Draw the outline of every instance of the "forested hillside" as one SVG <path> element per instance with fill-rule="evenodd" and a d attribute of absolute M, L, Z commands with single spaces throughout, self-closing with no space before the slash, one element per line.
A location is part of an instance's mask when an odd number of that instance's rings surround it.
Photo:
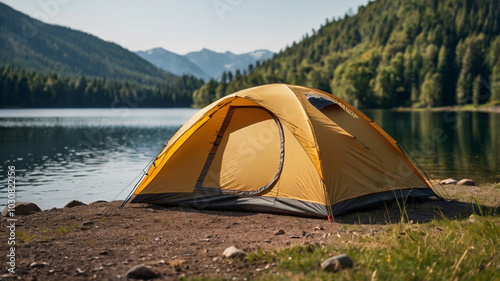
<path fill-rule="evenodd" d="M 313 30 L 311 35 L 305 35 L 299 43 L 294 43 L 271 59 L 257 66 L 249 65 L 248 74 L 224 75 L 220 81 L 211 81 L 194 92 L 194 105 L 201 106 L 217 98 L 244 88 L 269 83 L 288 83 L 314 87 L 334 94 L 360 107 L 374 107 L 389 108 L 399 106 L 428 107 L 446 105 L 479 104 L 499 102 L 500 98 L 500 8 L 498 0 L 404 0 L 400 1 L 379 0 L 359 9 L 356 15 L 347 14 L 343 19 L 328 20 L 318 31 Z"/>
<path fill-rule="evenodd" d="M 21 13 L 0 2 L 0 108 L 5 107 L 108 107 L 125 99 L 136 101 L 134 106 L 190 106 L 192 102 L 192 92 L 202 85 L 202 81 L 190 76 L 179 77 L 157 68 L 135 54 L 114 43 L 104 41 L 92 35 L 60 26 L 46 24 Z"/>
<path fill-rule="evenodd" d="M 192 103 L 192 93 L 201 86 L 203 82 L 190 76 L 177 77 L 168 82 L 159 82 L 155 85 L 149 85 L 116 80 L 111 80 L 100 77 L 69 76 L 53 73 L 42 74 L 37 72 L 19 70 L 11 66 L 0 67 L 0 108 L 13 107 L 36 108 L 61 108 L 108 107 L 190 107 Z"/>

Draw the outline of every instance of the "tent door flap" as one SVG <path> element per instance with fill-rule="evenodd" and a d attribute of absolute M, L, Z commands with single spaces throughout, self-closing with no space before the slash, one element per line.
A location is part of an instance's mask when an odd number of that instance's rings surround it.
<path fill-rule="evenodd" d="M 277 117 L 266 109 L 256 106 L 232 106 L 228 110 L 214 141 L 195 186 L 194 192 L 249 196 L 261 194 L 270 189 L 276 184 L 282 171 L 284 158 L 284 137 L 282 125 Z"/>

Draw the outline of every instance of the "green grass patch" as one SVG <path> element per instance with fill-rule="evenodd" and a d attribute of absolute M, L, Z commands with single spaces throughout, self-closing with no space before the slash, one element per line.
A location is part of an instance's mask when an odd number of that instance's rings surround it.
<path fill-rule="evenodd" d="M 322 247 L 318 245 L 296 246 L 286 249 L 264 252 L 258 252 L 248 255 L 247 262 L 251 264 L 264 261 L 268 262 L 275 261 L 278 266 L 273 270 L 258 276 L 257 280 L 280 280 L 284 278 L 302 280 L 330 279 L 339 280 L 499 280 L 500 276 L 498 254 L 500 250 L 500 220 L 492 214 L 485 216 L 477 214 L 466 220 L 449 220 L 445 218 L 436 220 L 423 224 L 411 224 L 403 223 L 386 226 L 374 236 L 369 235 L 357 236 L 355 239 L 346 234 Z M 356 267 L 335 273 L 323 272 L 320 267 L 320 263 L 327 258 L 346 252 L 354 261 Z"/>
<path fill-rule="evenodd" d="M 73 224 L 71 225 L 61 226 L 55 230 L 54 231 L 57 235 L 61 235 L 61 236 L 66 234 L 71 231 L 79 227 L 79 225 L 77 224 Z"/>
<path fill-rule="evenodd" d="M 15 232 L 16 242 L 17 244 L 28 243 L 33 239 L 37 237 L 35 235 L 31 235 L 28 231 L 17 231 Z"/>

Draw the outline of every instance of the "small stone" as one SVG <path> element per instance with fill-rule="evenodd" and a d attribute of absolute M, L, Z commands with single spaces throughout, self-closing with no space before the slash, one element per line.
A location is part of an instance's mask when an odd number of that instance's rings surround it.
<path fill-rule="evenodd" d="M 33 262 L 31 263 L 30 264 L 30 268 L 40 268 L 44 267 L 48 265 L 46 262 Z"/>
<path fill-rule="evenodd" d="M 18 276 L 13 275 L 15 274 L 8 273 L 6 274 L 4 274 L 0 275 L 0 280 L 23 280 Z"/>
<path fill-rule="evenodd" d="M 335 272 L 341 269 L 348 268 L 352 268 L 353 266 L 353 262 L 351 258 L 347 255 L 346 254 L 342 254 L 328 259 L 324 261 L 321 265 L 322 269 L 326 271 L 333 272 Z"/>
<path fill-rule="evenodd" d="M 82 202 L 77 200 L 72 200 L 72 201 L 65 205 L 64 207 L 67 208 L 71 208 L 82 205 L 87 205 Z"/>
<path fill-rule="evenodd" d="M 82 270 L 79 268 L 76 269 L 77 273 L 76 276 L 81 276 L 86 275 L 86 272 Z"/>
<path fill-rule="evenodd" d="M 99 204 L 108 203 L 107 201 L 103 200 L 99 200 L 92 202 L 88 205 L 95 205 Z"/>
<path fill-rule="evenodd" d="M 275 235 L 281 235 L 285 234 L 285 231 L 281 229 L 279 230 L 278 231 L 273 234 Z"/>
<path fill-rule="evenodd" d="M 94 225 L 94 222 L 90 221 L 86 221 L 82 223 L 82 226 L 89 226 Z"/>
<path fill-rule="evenodd" d="M 316 231 L 324 230 L 324 228 L 320 226 L 315 226 L 313 230 Z"/>
<path fill-rule="evenodd" d="M 470 179 L 463 179 L 459 181 L 458 181 L 457 185 L 475 186 L 476 185 L 474 181 Z"/>
<path fill-rule="evenodd" d="M 468 219 L 468 221 L 472 223 L 476 222 L 476 216 L 473 214 L 472 213 Z"/>
<path fill-rule="evenodd" d="M 99 255 L 108 255 L 108 251 L 106 250 L 99 252 Z"/>
<path fill-rule="evenodd" d="M 158 277 L 160 276 L 149 267 L 144 264 L 142 264 L 134 267 L 129 270 L 128 270 L 126 274 L 127 278 L 140 279 L 153 279 Z"/>
<path fill-rule="evenodd" d="M 16 216 L 19 215 L 30 215 L 37 212 L 40 212 L 41 210 L 35 203 L 27 202 L 16 202 L 15 204 L 15 208 L 13 209 L 9 209 L 7 205 L 2 212 L 2 216 L 7 217 L 7 216 L 11 216 L 11 213 Z"/>
<path fill-rule="evenodd" d="M 456 180 L 452 178 L 448 178 L 448 179 L 443 180 L 439 183 L 442 185 L 455 185 L 457 184 L 457 180 Z"/>
<path fill-rule="evenodd" d="M 246 256 L 247 254 L 243 251 L 239 249 L 234 246 L 229 246 L 231 247 L 226 248 L 223 253 L 223 256 L 229 258 L 241 258 Z"/>
<path fill-rule="evenodd" d="M 157 265 L 166 264 L 165 260 L 161 259 L 163 260 L 161 260 L 150 262 L 149 261 L 148 265 Z"/>
<path fill-rule="evenodd" d="M 298 239 L 301 237 L 297 235 L 291 235 L 290 238 L 294 239 Z"/>

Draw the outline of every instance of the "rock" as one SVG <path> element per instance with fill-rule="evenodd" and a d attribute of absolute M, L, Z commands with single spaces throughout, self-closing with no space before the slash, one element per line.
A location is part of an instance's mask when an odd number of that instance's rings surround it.
<path fill-rule="evenodd" d="M 103 204 L 107 204 L 108 202 L 104 200 L 99 200 L 92 202 L 88 205 L 96 205 Z"/>
<path fill-rule="evenodd" d="M 27 202 L 17 202 L 16 201 L 14 210 L 9 210 L 8 206 L 6 206 L 1 215 L 5 217 L 9 215 L 9 211 L 12 211 L 13 214 L 17 216 L 18 215 L 30 215 L 37 212 L 40 212 L 41 210 L 35 203 Z"/>
<path fill-rule="evenodd" d="M 48 265 L 46 262 L 33 262 L 31 263 L 30 264 L 30 268 L 40 268 L 44 267 Z"/>
<path fill-rule="evenodd" d="M 455 185 L 457 184 L 457 180 L 456 180 L 452 178 L 450 178 L 440 181 L 440 184 L 443 185 Z"/>
<path fill-rule="evenodd" d="M 473 214 L 472 213 L 468 219 L 468 221 L 472 223 L 476 222 L 476 216 Z"/>
<path fill-rule="evenodd" d="M 273 234 L 275 235 L 281 235 L 285 234 L 285 231 L 281 229 L 279 230 L 278 231 Z"/>
<path fill-rule="evenodd" d="M 156 278 L 160 276 L 149 267 L 144 264 L 142 264 L 134 267 L 129 270 L 128 270 L 126 274 L 127 278 L 138 279 L 144 280 Z"/>
<path fill-rule="evenodd" d="M 297 235 L 291 235 L 290 238 L 294 239 L 298 239 L 301 237 Z"/>
<path fill-rule="evenodd" d="M 324 261 L 321 265 L 322 269 L 326 271 L 333 272 L 335 272 L 341 269 L 348 268 L 352 268 L 353 266 L 353 262 L 351 258 L 347 255 L 346 254 L 342 254 L 328 259 Z"/>
<path fill-rule="evenodd" d="M 77 271 L 76 276 L 84 276 L 88 274 L 83 270 L 82 270 L 79 268 L 77 268 L 76 271 L 76 273 Z"/>
<path fill-rule="evenodd" d="M 475 186 L 476 185 L 474 181 L 470 179 L 463 179 L 459 181 L 458 181 L 457 185 Z"/>
<path fill-rule="evenodd" d="M 86 221 L 82 223 L 82 226 L 89 226 L 94 225 L 94 222 L 90 221 Z"/>
<path fill-rule="evenodd" d="M 11 280 L 22 280 L 21 277 L 17 276 L 13 275 L 15 274 L 6 273 L 8 274 L 4 274 L 0 275 L 0 280 L 10 281 Z"/>
<path fill-rule="evenodd" d="M 315 226 L 313 230 L 316 231 L 324 230 L 324 228 L 323 227 L 318 225 L 319 226 Z"/>
<path fill-rule="evenodd" d="M 86 204 L 80 201 L 76 200 L 72 200 L 72 201 L 65 205 L 64 207 L 66 208 L 70 208 L 82 205 L 86 205 Z"/>
<path fill-rule="evenodd" d="M 229 258 L 241 258 L 246 256 L 247 254 L 243 251 L 239 249 L 234 246 L 229 246 L 231 247 L 226 248 L 223 253 L 223 256 Z"/>

